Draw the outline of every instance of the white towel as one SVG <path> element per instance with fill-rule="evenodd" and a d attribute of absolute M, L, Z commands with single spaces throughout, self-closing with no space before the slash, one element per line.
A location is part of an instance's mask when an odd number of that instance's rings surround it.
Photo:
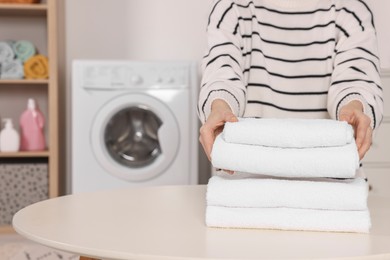
<path fill-rule="evenodd" d="M 302 148 L 332 146 L 342 146 L 353 142 L 353 128 L 348 123 L 334 120 L 324 119 L 266 119 L 240 118 L 238 122 L 232 123 L 226 122 L 223 133 L 225 142 L 268 146 L 277 147 Z"/>
<path fill-rule="evenodd" d="M 285 179 L 273 178 L 262 176 L 243 177 L 233 176 L 226 174 L 226 176 L 213 176 L 209 181 L 207 187 L 207 205 L 212 206 L 240 207 L 249 208 L 274 208 L 283 207 L 309 209 L 350 210 L 367 210 L 368 185 L 363 177 L 358 177 L 354 179 L 338 180 L 324 178 L 310 179 Z"/>
<path fill-rule="evenodd" d="M 303 209 L 281 208 L 235 208 L 212 206 L 207 206 L 206 211 L 206 222 L 207 226 L 212 227 L 241 228 L 253 228 L 270 229 L 293 230 L 324 231 L 347 232 L 351 232 L 368 233 L 371 225 L 369 210 L 359 211 L 342 211 L 320 210 Z"/>
<path fill-rule="evenodd" d="M 304 148 L 305 149 L 293 148 L 287 148 L 269 147 L 253 145 L 236 144 L 224 142 L 221 133 L 216 139 L 214 143 L 211 155 L 213 167 L 229 170 L 258 174 L 262 174 L 283 177 L 321 177 L 350 178 L 354 177 L 355 173 L 359 166 L 359 158 L 357 148 L 354 141 L 347 145 L 338 147 Z"/>

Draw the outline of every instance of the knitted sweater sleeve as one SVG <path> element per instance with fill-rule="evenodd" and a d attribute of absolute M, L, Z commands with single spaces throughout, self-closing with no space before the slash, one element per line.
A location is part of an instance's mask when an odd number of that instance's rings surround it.
<path fill-rule="evenodd" d="M 371 118 L 371 127 L 374 129 L 378 127 L 383 117 L 383 94 L 379 72 L 380 68 L 378 55 L 376 31 L 374 25 L 373 16 L 367 5 L 360 1 L 346 1 L 350 5 L 340 9 L 340 15 L 345 33 L 339 36 L 336 46 L 336 54 L 334 62 L 334 68 L 331 79 L 331 84 L 328 95 L 328 110 L 332 118 L 337 119 L 341 108 L 352 100 L 357 100 L 363 103 L 364 113 Z"/>
<path fill-rule="evenodd" d="M 242 116 L 244 112 L 246 91 L 243 79 L 243 61 L 241 48 L 242 44 L 242 40 L 240 35 L 237 31 L 238 18 L 237 11 L 234 4 L 231 0 L 218 0 L 213 3 L 209 18 L 207 29 L 207 40 L 208 42 L 206 54 L 203 58 L 202 63 L 202 72 L 203 72 L 198 104 L 198 115 L 203 124 L 211 112 L 211 104 L 216 99 L 220 99 L 225 100 L 236 116 Z"/>

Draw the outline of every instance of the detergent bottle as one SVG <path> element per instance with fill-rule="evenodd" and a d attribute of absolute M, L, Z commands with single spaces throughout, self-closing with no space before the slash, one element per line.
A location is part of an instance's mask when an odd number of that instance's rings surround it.
<path fill-rule="evenodd" d="M 42 112 L 38 108 L 34 99 L 30 98 L 28 101 L 27 108 L 22 114 L 20 118 L 21 140 L 21 145 L 20 147 L 21 151 L 41 151 L 45 150 L 46 146 L 44 134 L 44 125 L 45 121 Z"/>
<path fill-rule="evenodd" d="M 17 131 L 13 128 L 13 124 L 12 120 L 8 118 L 4 118 L 3 121 L 5 122 L 5 126 L 1 132 L 0 133 L 0 151 L 3 152 L 15 152 L 19 151 L 20 141 L 19 135 Z"/>

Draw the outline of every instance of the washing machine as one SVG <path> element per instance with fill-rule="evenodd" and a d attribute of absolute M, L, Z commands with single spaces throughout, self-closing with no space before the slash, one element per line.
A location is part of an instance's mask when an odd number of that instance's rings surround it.
<path fill-rule="evenodd" d="M 198 123 L 196 113 L 197 85 L 197 65 L 193 62 L 150 62 L 91 60 L 75 60 L 72 69 L 72 98 L 71 187 L 72 193 L 76 193 L 118 188 L 163 185 L 196 184 L 198 179 Z"/>

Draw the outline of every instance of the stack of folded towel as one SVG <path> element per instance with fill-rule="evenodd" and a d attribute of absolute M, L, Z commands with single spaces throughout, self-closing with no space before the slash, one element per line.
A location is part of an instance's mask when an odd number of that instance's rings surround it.
<path fill-rule="evenodd" d="M 206 225 L 215 227 L 258 228 L 296 230 L 359 232 L 367 233 L 370 227 L 370 217 L 367 205 L 368 186 L 359 167 L 359 157 L 353 135 L 353 128 L 345 122 L 321 119 L 310 120 L 306 119 L 241 119 L 236 123 L 227 123 L 222 133 L 216 138 L 211 155 L 214 167 L 239 172 L 233 175 L 214 176 L 210 179 L 207 190 Z"/>
<path fill-rule="evenodd" d="M 35 46 L 29 41 L 22 40 L 18 41 L 0 41 L 0 79 L 21 79 L 25 78 L 30 79 L 43 79 L 48 78 L 48 66 L 47 57 L 41 55 L 37 55 Z"/>

